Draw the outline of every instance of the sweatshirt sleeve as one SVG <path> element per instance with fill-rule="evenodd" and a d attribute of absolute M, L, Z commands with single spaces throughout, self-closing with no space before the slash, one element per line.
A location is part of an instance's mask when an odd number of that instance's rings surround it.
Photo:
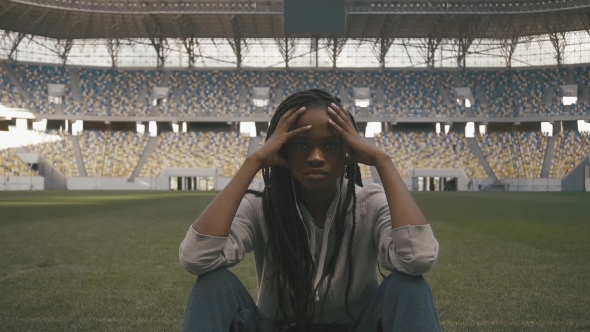
<path fill-rule="evenodd" d="M 253 250 L 256 232 L 257 214 L 251 201 L 253 195 L 246 195 L 242 200 L 231 225 L 230 233 L 228 237 L 219 237 L 202 234 L 195 231 L 191 225 L 188 230 L 184 239 L 180 245 L 179 252 L 179 258 L 182 265 L 189 273 L 196 275 L 200 275 L 214 270 L 220 267 L 230 267 L 239 263 L 247 253 Z"/>
<path fill-rule="evenodd" d="M 410 225 L 392 229 L 390 212 L 385 193 L 382 187 L 377 184 L 371 184 L 365 188 L 366 192 L 366 211 L 368 215 L 374 222 L 374 242 L 377 247 L 380 266 L 387 270 L 391 271 L 396 270 L 403 273 L 411 275 L 420 275 L 429 271 L 436 263 L 438 259 L 439 244 L 434 235 L 430 225 Z"/>

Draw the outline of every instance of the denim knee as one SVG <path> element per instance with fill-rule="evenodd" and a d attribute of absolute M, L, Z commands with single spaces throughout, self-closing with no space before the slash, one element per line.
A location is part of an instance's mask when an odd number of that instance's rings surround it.
<path fill-rule="evenodd" d="M 402 273 L 397 271 L 393 271 L 392 273 L 383 280 L 382 285 L 386 287 L 388 290 L 393 289 L 393 290 L 410 291 L 415 290 L 426 289 L 431 290 L 425 278 L 421 275 L 410 275 Z"/>
<path fill-rule="evenodd" d="M 239 279 L 230 271 L 226 268 L 220 268 L 198 276 L 195 284 L 195 288 L 197 288 L 201 291 L 216 291 L 216 293 L 221 290 L 234 291 L 239 289 L 240 291 L 245 288 Z"/>

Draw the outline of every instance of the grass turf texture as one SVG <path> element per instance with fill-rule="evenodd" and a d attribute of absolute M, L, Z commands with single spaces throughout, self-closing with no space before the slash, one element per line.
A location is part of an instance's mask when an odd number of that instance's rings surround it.
<path fill-rule="evenodd" d="M 194 280 L 178 263 L 178 246 L 190 224 L 214 197 L 210 193 L 71 192 L 2 192 L 0 196 L 0 331 L 178 331 L 181 327 L 187 296 Z M 439 264 L 425 276 L 431 285 L 444 331 L 575 331 L 590 330 L 590 255 L 590 195 L 561 193 L 419 193 L 414 196 L 428 218 L 441 245 Z M 253 258 L 250 254 L 246 260 L 233 269 L 253 295 L 256 285 Z"/>

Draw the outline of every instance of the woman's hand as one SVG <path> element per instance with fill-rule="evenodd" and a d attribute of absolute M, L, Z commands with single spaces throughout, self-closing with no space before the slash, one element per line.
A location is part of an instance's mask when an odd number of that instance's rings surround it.
<path fill-rule="evenodd" d="M 328 109 L 328 113 L 332 119 L 328 121 L 337 134 L 347 143 L 350 153 L 345 160 L 345 164 L 360 163 L 371 166 L 375 166 L 379 158 L 385 158 L 389 159 L 389 156 L 381 149 L 371 144 L 365 140 L 365 138 L 359 135 L 353 125 L 348 112 L 344 107 L 341 110 L 336 104 L 332 103 Z"/>
<path fill-rule="evenodd" d="M 281 156 L 279 154 L 280 149 L 291 139 L 311 129 L 311 125 L 289 131 L 289 129 L 297 120 L 301 114 L 305 112 L 306 108 L 303 107 L 298 109 L 292 109 L 286 112 L 280 119 L 274 132 L 267 140 L 263 146 L 250 156 L 255 160 L 261 168 L 276 166 L 280 166 L 289 168 L 289 164 L 287 160 Z"/>

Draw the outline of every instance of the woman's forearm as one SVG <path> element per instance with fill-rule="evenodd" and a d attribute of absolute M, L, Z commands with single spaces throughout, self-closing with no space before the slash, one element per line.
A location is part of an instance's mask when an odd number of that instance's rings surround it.
<path fill-rule="evenodd" d="M 260 168 L 260 163 L 253 158 L 248 157 L 231 181 L 228 184 L 215 198 L 199 216 L 194 222 L 192 226 L 195 231 L 201 234 L 222 237 L 227 237 L 230 231 L 231 225 L 242 199 L 246 193 L 249 186 Z"/>
<path fill-rule="evenodd" d="M 376 159 L 375 166 L 380 176 L 384 189 L 386 195 L 391 216 L 392 228 L 397 228 L 409 225 L 424 225 L 428 223 L 425 217 L 408 190 L 403 180 L 396 169 L 394 164 L 390 157 L 385 153 Z"/>

